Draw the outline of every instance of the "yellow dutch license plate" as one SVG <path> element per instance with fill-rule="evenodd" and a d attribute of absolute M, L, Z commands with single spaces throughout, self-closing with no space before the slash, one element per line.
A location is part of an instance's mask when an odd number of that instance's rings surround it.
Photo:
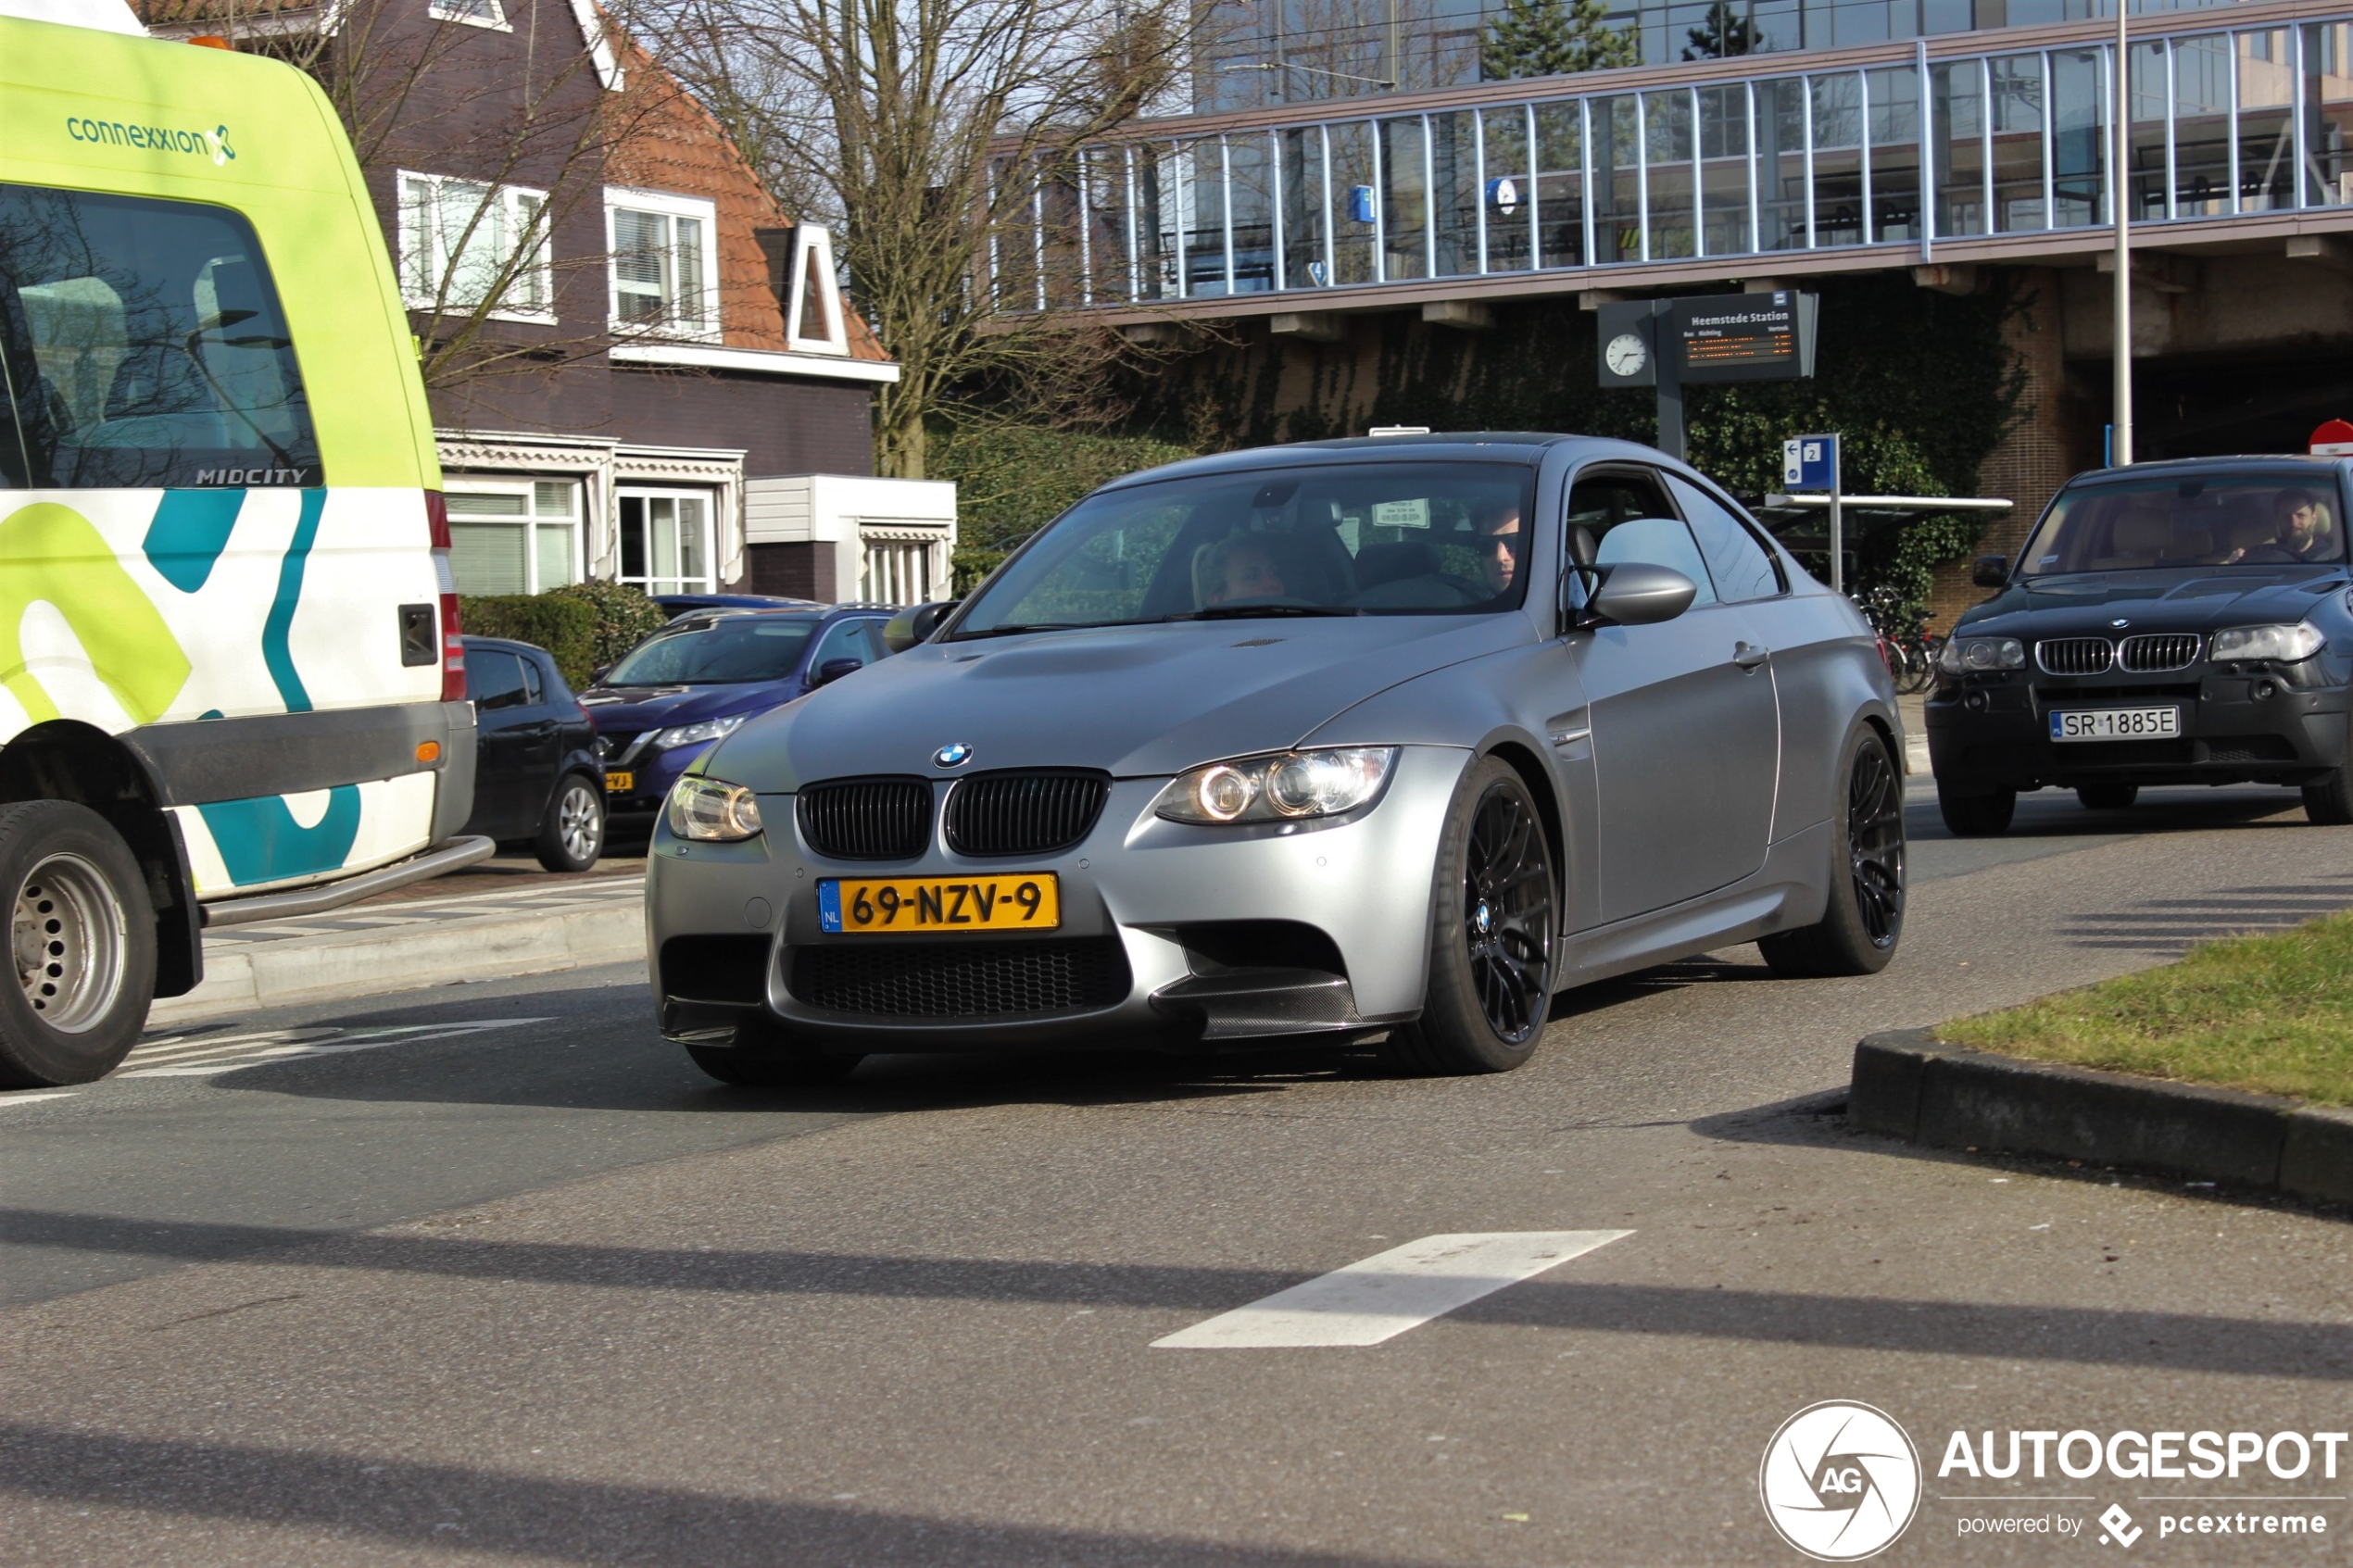
<path fill-rule="evenodd" d="M 962 931 L 1047 931 L 1059 927 L 1058 879 L 1054 873 L 1043 872 L 963 878 L 824 879 L 817 884 L 821 929 L 827 933 L 852 934 L 934 933 Z"/>
<path fill-rule="evenodd" d="M 627 771 L 608 771 L 606 776 L 606 787 L 609 793 L 617 794 L 630 793 L 634 788 L 634 772 Z"/>

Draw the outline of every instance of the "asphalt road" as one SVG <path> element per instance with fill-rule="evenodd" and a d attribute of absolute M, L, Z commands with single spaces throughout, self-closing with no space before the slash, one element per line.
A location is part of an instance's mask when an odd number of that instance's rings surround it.
<path fill-rule="evenodd" d="M 653 1035 L 638 975 L 595 971 L 227 1020 L 150 1040 L 114 1080 L 53 1098 L 0 1096 L 0 1558 L 9 1563 L 1257 1564 L 1798 1563 L 1758 1506 L 1758 1461 L 1782 1421 L 1816 1400 L 1867 1400 L 1902 1423 L 1928 1466 L 1918 1516 L 1881 1561 L 2029 1563 L 2122 1554 L 2091 1520 L 2113 1502 L 2137 1516 L 2132 1557 L 2186 1562 L 2346 1562 L 2353 1478 L 2246 1473 L 2233 1483 L 1937 1475 L 1952 1431 L 2343 1431 L 2353 1422 L 2353 1225 L 2347 1218 L 2095 1171 L 1932 1155 L 1847 1133 L 1834 1112 L 1854 1041 L 2165 960 L 2196 937 L 2353 906 L 2353 831 L 2311 829 L 2277 792 L 2158 792 L 2128 814 L 2033 797 L 2002 840 L 1952 842 L 1915 790 L 1912 921 L 1897 963 L 1868 981 L 1778 982 L 1744 947 L 1574 995 L 1530 1067 L 1496 1079 L 1390 1080 L 1359 1058 L 879 1060 L 822 1094 L 728 1090 L 705 1081 Z M 1164 1349 L 1152 1342 L 1356 1261 L 1435 1235 L 1623 1232 L 1557 1265 L 1372 1346 Z M 2322 1516 L 2320 1537 L 2160 1537 L 2165 1511 Z M 1962 1536 L 1965 1520 L 2071 1519 L 2081 1535 Z"/>

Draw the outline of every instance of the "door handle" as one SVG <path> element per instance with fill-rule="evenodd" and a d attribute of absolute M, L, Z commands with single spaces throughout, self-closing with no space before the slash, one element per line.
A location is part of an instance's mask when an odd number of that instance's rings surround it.
<path fill-rule="evenodd" d="M 1744 671 L 1752 672 L 1766 662 L 1769 654 L 1769 648 L 1740 640 L 1735 646 L 1732 661 Z"/>

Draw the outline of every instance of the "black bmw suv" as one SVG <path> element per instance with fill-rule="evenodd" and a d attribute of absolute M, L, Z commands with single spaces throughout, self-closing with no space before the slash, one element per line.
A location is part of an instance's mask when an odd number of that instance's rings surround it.
<path fill-rule="evenodd" d="M 2054 497 L 2015 563 L 1995 555 L 1976 562 L 1976 583 L 2002 592 L 1960 616 L 1942 653 L 1925 721 L 1942 815 L 1956 834 L 1996 834 L 2008 827 L 2019 791 L 2071 787 L 2091 809 L 2124 809 L 2145 785 L 2257 782 L 2301 788 L 2309 818 L 2318 823 L 2353 823 L 2353 783 L 2348 783 L 2348 679 L 2353 677 L 2353 607 L 2348 607 L 2347 499 L 2353 496 L 2353 462 L 2294 458 L 2231 458 L 2154 463 L 2077 475 Z"/>

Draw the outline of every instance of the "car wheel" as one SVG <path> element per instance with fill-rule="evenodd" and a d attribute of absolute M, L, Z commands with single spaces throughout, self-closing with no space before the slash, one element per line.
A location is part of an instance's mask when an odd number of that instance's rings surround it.
<path fill-rule="evenodd" d="M 1556 937 L 1554 881 L 1542 822 L 1526 784 L 1511 767 L 1491 757 L 1473 765 L 1450 805 L 1439 853 L 1428 985 L 1420 1020 L 1393 1031 L 1386 1053 L 1392 1062 L 1412 1072 L 1437 1074 L 1491 1073 L 1517 1068 L 1534 1052 L 1548 1015 Z"/>
<path fill-rule="evenodd" d="M 565 775 L 546 812 L 534 849 L 540 863 L 550 872 L 574 873 L 591 870 L 599 857 L 605 838 L 605 809 L 601 793 L 585 774 L 574 773 Z"/>
<path fill-rule="evenodd" d="M 1999 835 L 2011 824 L 2016 804 L 2016 791 L 2001 790 L 1963 795 L 1947 789 L 1941 781 L 1938 785 L 1939 810 L 1948 830 L 1957 836 L 1969 837 Z"/>
<path fill-rule="evenodd" d="M 2332 771 L 2317 784 L 2306 786 L 2301 791 L 2308 820 L 2315 825 L 2353 825 L 2353 769 L 2341 768 Z"/>
<path fill-rule="evenodd" d="M 863 1056 L 759 1050 L 738 1047 L 711 1047 L 689 1045 L 685 1047 L 691 1060 L 701 1072 L 723 1083 L 742 1086 L 765 1087 L 812 1086 L 838 1082 L 854 1070 Z"/>
<path fill-rule="evenodd" d="M 1876 973 L 1891 960 L 1900 939 L 1906 905 L 1906 835 L 1902 781 L 1883 739 L 1868 725 L 1857 732 L 1845 747 L 1843 772 L 1846 784 L 1842 809 L 1835 813 L 1831 887 L 1823 918 L 1812 926 L 1763 937 L 1757 944 L 1768 966 L 1781 975 L 1814 977 Z"/>
<path fill-rule="evenodd" d="M 126 844 L 105 818 L 75 803 L 42 800 L 0 807 L 0 896 L 8 902 L 15 983 L 0 983 L 0 1087 L 50 1086 L 91 1082 L 114 1070 L 136 1043 L 152 997 L 157 960 L 155 921 L 144 877 Z"/>
<path fill-rule="evenodd" d="M 2098 810 L 2120 810 L 2131 807 L 2137 798 L 2138 785 L 2117 784 L 2103 784 L 2077 787 L 2076 794 L 2079 801 L 2085 809 Z"/>

